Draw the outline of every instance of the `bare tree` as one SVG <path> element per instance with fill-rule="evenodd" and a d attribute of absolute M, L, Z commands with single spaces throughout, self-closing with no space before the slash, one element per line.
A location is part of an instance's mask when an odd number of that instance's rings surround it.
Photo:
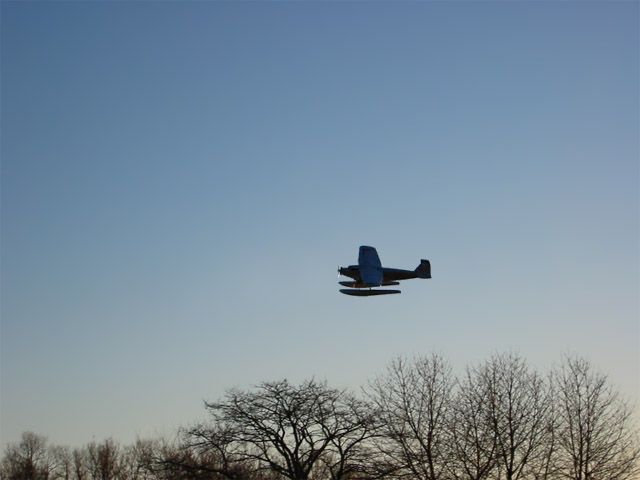
<path fill-rule="evenodd" d="M 426 480 L 435 480 L 443 478 L 451 458 L 446 440 L 447 428 L 451 411 L 452 392 L 454 384 L 450 365 L 437 354 L 429 356 L 417 357 L 410 361 L 400 357 L 393 360 L 388 367 L 386 374 L 377 378 L 371 382 L 369 396 L 376 408 L 381 424 L 380 435 L 376 443 L 381 454 L 386 458 L 391 471 L 398 475 L 409 475 L 414 478 Z"/>
<path fill-rule="evenodd" d="M 563 477 L 575 480 L 629 480 L 637 478 L 640 473 L 640 439 L 633 423 L 632 409 L 616 390 L 608 384 L 607 377 L 595 371 L 587 360 L 566 355 L 555 376 L 557 384 L 560 419 L 559 442 Z"/>
<path fill-rule="evenodd" d="M 558 419 L 559 406 L 557 402 L 557 396 L 553 376 L 550 372 L 547 376 L 546 387 L 546 410 L 543 421 L 544 427 L 538 453 L 534 462 L 530 463 L 529 471 L 533 480 L 556 480 L 559 476 L 558 435 L 559 424 Z"/>
<path fill-rule="evenodd" d="M 153 471 L 149 468 L 149 461 L 153 450 L 154 442 L 150 440 L 145 440 L 137 439 L 135 443 L 124 447 L 121 451 L 121 461 L 120 459 L 121 468 L 119 477 L 123 480 L 152 480 L 156 478 Z"/>
<path fill-rule="evenodd" d="M 186 480 L 190 479 L 207 480 L 240 480 L 252 477 L 249 462 L 242 456 L 237 454 L 232 450 L 236 447 L 228 429 L 218 423 L 212 424 L 201 424 L 181 432 L 181 441 L 172 443 L 164 442 L 157 448 L 152 462 L 156 473 L 160 473 L 159 478 L 170 480 Z"/>
<path fill-rule="evenodd" d="M 451 452 L 451 461 L 449 465 L 451 476 L 457 480 L 483 480 L 489 477 L 496 464 L 497 439 L 489 414 L 491 397 L 491 393 L 483 379 L 468 367 L 464 380 L 459 382 L 456 394 L 452 403 L 453 410 L 449 423 L 449 440 Z"/>
<path fill-rule="evenodd" d="M 72 452 L 72 467 L 73 473 L 75 480 L 86 480 L 90 479 L 90 473 L 88 469 L 87 451 L 86 447 L 82 448 L 75 448 Z"/>
<path fill-rule="evenodd" d="M 640 438 L 632 407 L 587 360 L 567 355 L 548 377 L 539 376 L 518 354 L 495 355 L 483 363 L 467 368 L 464 378 L 457 381 L 448 362 L 437 355 L 392 359 L 385 373 L 370 382 L 365 402 L 344 390 L 329 388 L 325 382 L 307 381 L 297 386 L 284 381 L 262 383 L 252 390 L 230 389 L 220 401 L 204 404 L 211 416 L 210 421 L 181 431 L 175 440 L 137 441 L 135 445 L 122 447 L 111 439 L 72 450 L 67 447 L 49 446 L 46 438 L 26 431 L 18 443 L 8 445 L 0 464 L 0 480 L 391 480 L 632 480 L 640 478 Z"/>
<path fill-rule="evenodd" d="M 120 478 L 122 471 L 122 461 L 120 453 L 120 446 L 111 439 L 107 439 L 100 443 L 92 442 L 87 445 L 86 452 L 86 458 L 88 462 L 88 471 L 92 480 L 115 480 Z"/>
<path fill-rule="evenodd" d="M 545 461 L 548 428 L 551 405 L 551 397 L 544 381 L 536 372 L 531 370 L 519 355 L 511 353 L 495 356 L 474 371 L 486 389 L 488 404 L 486 414 L 493 428 L 493 433 L 496 443 L 496 465 L 507 480 L 517 480 L 528 476 L 540 469 L 540 462 Z"/>
<path fill-rule="evenodd" d="M 11 444 L 7 446 L 3 460 L 0 469 L 3 480 L 48 480 L 51 469 L 47 446 L 47 439 L 32 432 L 24 432 L 18 444 Z"/>
<path fill-rule="evenodd" d="M 64 446 L 50 446 L 48 452 L 50 459 L 51 471 L 49 477 L 50 480 L 72 480 L 73 468 L 73 462 L 71 452 L 69 448 Z"/>
<path fill-rule="evenodd" d="M 150 468 L 150 459 L 154 442 L 138 440 L 133 445 L 122 447 L 110 437 L 100 443 L 93 441 L 82 448 L 74 449 L 68 456 L 68 469 L 70 473 L 69 478 L 73 480 L 145 480 L 157 478 L 156 472 Z"/>
<path fill-rule="evenodd" d="M 366 476 L 367 466 L 371 461 L 371 453 L 368 447 L 369 441 L 374 437 L 376 426 L 374 414 L 365 402 L 357 400 L 354 396 L 341 392 L 341 405 L 334 405 L 330 414 L 332 418 L 322 418 L 322 423 L 331 426 L 327 432 L 332 431 L 336 433 L 328 435 L 330 443 L 327 449 L 319 459 L 324 466 L 331 480 L 338 480 L 346 478 L 352 479 Z"/>
<path fill-rule="evenodd" d="M 147 440 L 137 439 L 133 446 L 126 448 L 126 468 L 129 473 L 128 478 L 134 480 L 154 480 L 164 478 L 156 468 L 155 459 L 156 461 L 156 454 L 159 449 L 160 440 Z"/>
<path fill-rule="evenodd" d="M 216 453 L 218 458 L 230 465 L 241 463 L 246 465 L 250 463 L 255 470 L 271 472 L 293 480 L 307 480 L 315 469 L 328 469 L 335 480 L 343 479 L 357 469 L 356 460 L 361 446 L 370 435 L 372 421 L 366 414 L 364 404 L 347 392 L 330 388 L 324 383 L 313 380 L 307 381 L 299 386 L 294 386 L 284 381 L 262 383 L 253 391 L 229 390 L 222 401 L 204 404 L 214 419 L 212 424 L 191 429 L 189 434 L 201 448 L 207 448 Z"/>

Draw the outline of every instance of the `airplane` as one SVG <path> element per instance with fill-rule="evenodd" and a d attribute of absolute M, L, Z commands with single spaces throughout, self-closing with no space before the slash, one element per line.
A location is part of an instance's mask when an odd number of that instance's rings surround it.
<path fill-rule="evenodd" d="M 367 296 L 393 294 L 400 294 L 401 290 L 381 289 L 374 290 L 373 287 L 388 286 L 397 286 L 400 280 L 419 278 L 427 279 L 431 278 L 431 268 L 429 260 L 421 260 L 420 265 L 414 270 L 406 270 L 382 267 L 376 248 L 369 246 L 359 246 L 358 265 L 351 265 L 347 267 L 339 267 L 338 272 L 342 275 L 349 277 L 354 281 L 339 281 L 340 285 L 351 288 L 339 290 L 344 294 L 354 296 Z"/>

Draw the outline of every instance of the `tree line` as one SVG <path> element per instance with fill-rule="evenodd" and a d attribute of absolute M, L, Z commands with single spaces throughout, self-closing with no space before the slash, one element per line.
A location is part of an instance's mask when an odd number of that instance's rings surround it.
<path fill-rule="evenodd" d="M 330 387 L 327 382 L 312 379 L 295 386 L 286 380 L 264 382 L 249 390 L 232 388 L 218 401 L 204 403 L 209 416 L 208 421 L 180 429 L 173 439 L 138 440 L 134 445 L 122 446 L 111 439 L 77 448 L 49 445 L 45 437 L 26 431 L 18 443 L 8 445 L 0 464 L 0 480 L 381 480 L 539 480 L 558 479 L 581 480 L 637 480 L 640 476 L 640 439 L 633 406 L 584 358 L 566 355 L 558 365 L 544 375 L 529 365 L 519 354 L 497 354 L 482 363 L 466 367 L 463 375 L 454 376 L 451 364 L 438 354 L 395 359 L 359 393 Z"/>

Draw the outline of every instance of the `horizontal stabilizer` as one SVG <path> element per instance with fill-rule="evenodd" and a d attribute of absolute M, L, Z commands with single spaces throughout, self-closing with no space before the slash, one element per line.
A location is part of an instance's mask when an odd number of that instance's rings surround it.
<path fill-rule="evenodd" d="M 371 296 L 393 294 L 398 294 L 402 292 L 399 290 L 388 290 L 358 289 L 340 289 L 340 292 L 347 295 L 356 296 Z"/>

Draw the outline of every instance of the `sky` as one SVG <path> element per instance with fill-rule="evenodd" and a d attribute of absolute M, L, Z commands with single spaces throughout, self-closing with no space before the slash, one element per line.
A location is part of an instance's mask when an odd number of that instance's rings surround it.
<path fill-rule="evenodd" d="M 111 437 L 125 444 L 140 438 L 168 435 L 207 416 L 202 401 L 216 401 L 232 386 L 247 389 L 263 381 L 322 379 L 334 387 L 357 390 L 383 371 L 394 357 L 440 353 L 459 371 L 496 353 L 519 352 L 531 366 L 545 372 L 568 353 L 586 357 L 629 399 L 640 404 L 639 2 L 547 2 L 315 1 L 69 2 L 1 1 L 1 214 L 0 447 L 18 441 L 23 430 L 48 436 L 50 443 L 77 446 Z M 375 245 L 385 266 L 414 269 L 422 258 L 431 260 L 433 279 L 404 281 L 401 295 L 359 298 L 339 294 L 337 267 L 356 263 L 359 245 Z"/>

